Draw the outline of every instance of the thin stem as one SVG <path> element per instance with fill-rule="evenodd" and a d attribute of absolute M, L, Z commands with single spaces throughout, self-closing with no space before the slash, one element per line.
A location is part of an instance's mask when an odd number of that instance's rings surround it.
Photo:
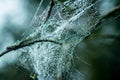
<path fill-rule="evenodd" d="M 95 23 L 94 29 L 91 30 L 91 33 L 93 33 L 96 29 L 97 28 L 105 21 L 109 18 L 118 16 L 119 14 L 120 16 L 120 5 L 116 7 L 112 10 L 106 14 L 102 16 L 101 17 L 96 24 Z"/>
<path fill-rule="evenodd" d="M 51 0 L 50 4 L 50 8 L 49 9 L 48 14 L 44 23 L 46 23 L 46 22 L 49 18 L 51 14 L 53 6 L 54 6 L 54 2 L 55 1 Z"/>
<path fill-rule="evenodd" d="M 0 57 L 11 51 L 12 51 L 25 47 L 30 46 L 36 43 L 41 42 L 50 42 L 56 44 L 61 45 L 63 44 L 52 40 L 34 40 L 34 41 L 26 43 L 24 42 L 19 43 L 19 44 L 7 47 L 5 51 L 3 51 L 0 55 Z"/>

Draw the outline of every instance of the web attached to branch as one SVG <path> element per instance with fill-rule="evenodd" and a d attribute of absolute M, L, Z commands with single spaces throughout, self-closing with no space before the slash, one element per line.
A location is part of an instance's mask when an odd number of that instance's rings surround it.
<path fill-rule="evenodd" d="M 25 38 L 26 42 L 25 40 L 26 43 L 30 41 L 39 40 L 39 39 L 43 40 L 48 39 L 46 40 L 51 40 L 62 43 L 62 45 L 57 44 L 49 42 L 43 43 L 45 42 L 37 43 L 33 44 L 35 45 L 28 46 L 24 48 L 21 49 L 22 55 L 20 59 L 19 59 L 22 65 L 24 65 L 24 67 L 28 69 L 32 69 L 36 74 L 38 79 L 41 80 L 82 80 L 82 77 L 79 71 L 75 70 L 73 66 L 72 65 L 71 61 L 73 57 L 73 53 L 75 46 L 87 36 L 90 34 L 90 30 L 94 27 L 95 24 L 99 19 L 98 13 L 96 12 L 94 8 L 94 4 L 91 4 L 89 0 L 66 0 L 63 4 L 56 2 L 52 8 L 51 14 L 50 15 L 46 22 L 46 20 L 50 7 L 50 5 L 48 5 L 46 9 L 43 12 L 43 13 L 38 16 L 38 15 L 33 17 L 38 19 L 33 20 L 33 22 L 37 22 L 37 24 L 33 24 L 34 27 L 32 28 L 32 32 L 29 36 Z M 18 52 L 20 51 L 19 49 Z"/>

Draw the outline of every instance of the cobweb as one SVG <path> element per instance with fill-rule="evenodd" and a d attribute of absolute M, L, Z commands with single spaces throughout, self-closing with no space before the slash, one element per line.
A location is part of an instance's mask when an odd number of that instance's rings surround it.
<path fill-rule="evenodd" d="M 83 80 L 84 77 L 82 76 L 80 72 L 75 69 L 74 68 L 72 64 L 73 54 L 73 53 L 75 46 L 87 36 L 90 34 L 90 30 L 93 28 L 94 28 L 95 23 L 98 21 L 99 17 L 97 12 L 94 8 L 94 4 L 90 4 L 92 3 L 88 0 L 66 0 L 63 4 L 59 2 L 56 2 L 52 9 L 52 11 L 48 20 L 45 22 L 46 17 L 50 8 L 50 5 L 48 5 L 46 9 L 42 12 L 43 13 L 38 15 L 38 14 L 33 17 L 37 18 L 32 21 L 34 22 L 38 22 L 33 25 L 31 34 L 27 37 L 26 37 L 22 40 L 26 40 L 26 43 L 30 41 L 33 41 L 37 39 L 46 40 L 44 39 L 51 40 L 58 42 L 63 44 L 61 45 L 49 42 L 40 42 L 30 46 L 17 50 L 17 53 L 21 53 L 22 51 L 22 55 L 19 59 L 21 65 L 26 68 L 34 72 L 37 76 L 38 80 Z M 39 6 L 38 6 L 39 8 L 41 7 Z"/>

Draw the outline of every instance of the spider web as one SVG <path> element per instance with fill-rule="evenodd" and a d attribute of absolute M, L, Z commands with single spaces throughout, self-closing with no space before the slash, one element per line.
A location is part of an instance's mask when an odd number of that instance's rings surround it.
<path fill-rule="evenodd" d="M 59 45 L 54 43 L 47 42 L 45 43 L 43 42 L 34 44 L 34 45 L 23 48 L 17 51 L 21 53 L 22 51 L 22 55 L 19 59 L 21 64 L 26 68 L 30 70 L 33 70 L 36 74 L 38 79 L 41 80 L 81 80 L 84 78 L 83 77 L 79 71 L 75 70 L 73 66 L 71 61 L 73 58 L 73 52 L 76 45 L 81 41 L 88 35 L 90 34 L 90 30 L 94 27 L 95 24 L 99 19 L 98 13 L 96 12 L 94 8 L 94 4 L 91 4 L 89 0 L 66 0 L 63 4 L 59 3 L 55 3 L 55 4 L 52 9 L 52 11 L 48 20 L 44 23 L 48 14 L 49 8 L 50 10 L 50 5 L 48 5 L 44 11 L 40 14 L 39 12 L 42 1 L 40 4 L 35 15 L 31 24 L 32 26 L 30 33 L 30 35 L 22 39 L 24 39 L 30 41 L 37 39 L 46 39 L 61 42 L 62 44 L 63 45 Z"/>

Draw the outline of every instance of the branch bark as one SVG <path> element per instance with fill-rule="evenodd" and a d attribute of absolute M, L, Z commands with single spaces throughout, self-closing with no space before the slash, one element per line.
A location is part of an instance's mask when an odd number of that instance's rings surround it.
<path fill-rule="evenodd" d="M 6 48 L 6 50 L 1 53 L 0 56 L 1 57 L 7 53 L 11 51 L 12 51 L 25 47 L 30 46 L 36 43 L 43 42 L 50 42 L 55 44 L 62 45 L 62 43 L 51 40 L 36 40 L 26 43 L 23 41 L 16 45 L 10 46 Z"/>

